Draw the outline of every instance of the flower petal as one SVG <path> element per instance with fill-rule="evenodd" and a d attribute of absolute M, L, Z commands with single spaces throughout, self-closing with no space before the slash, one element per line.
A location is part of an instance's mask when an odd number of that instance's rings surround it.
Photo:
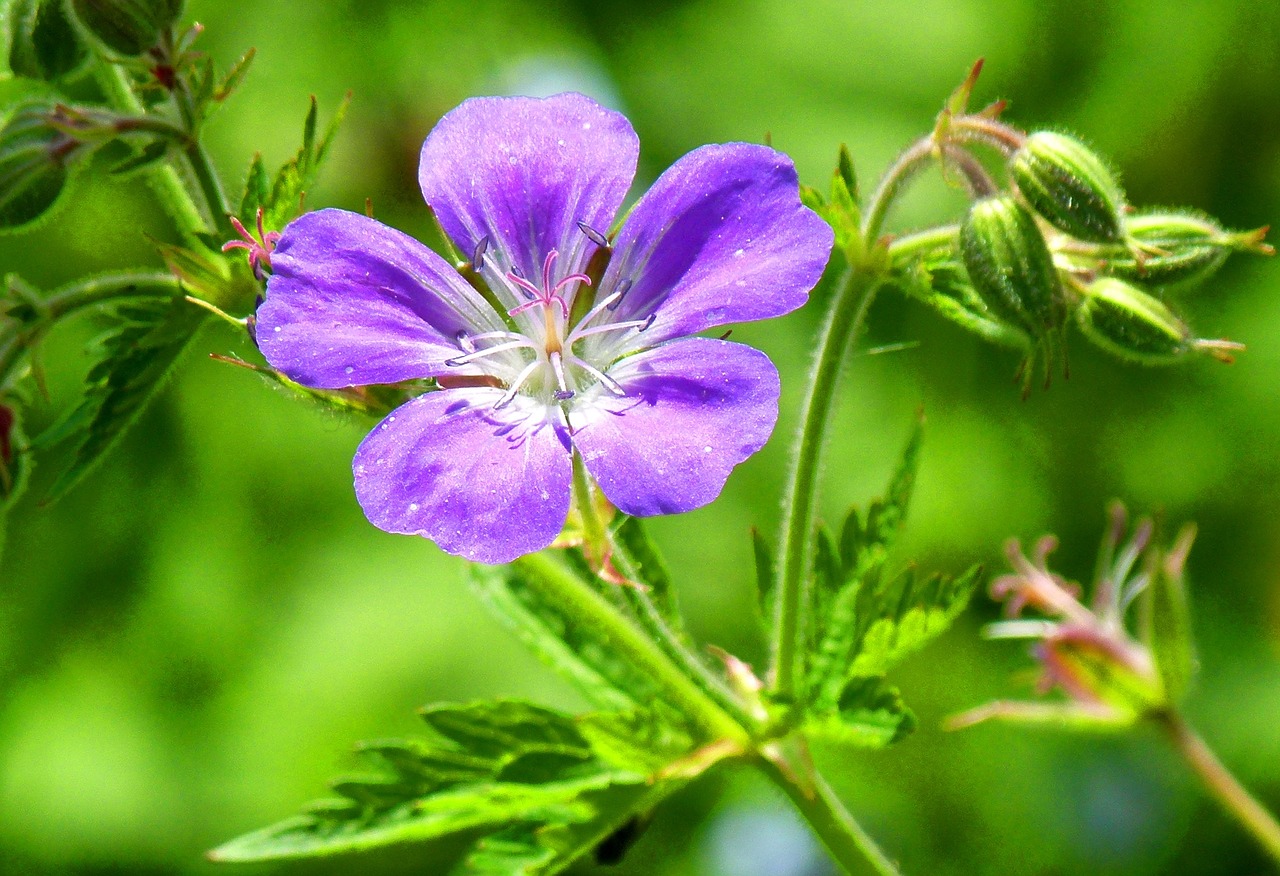
<path fill-rule="evenodd" d="M 569 507 L 571 467 L 567 436 L 548 420 L 547 406 L 519 397 L 498 411 L 492 407 L 503 393 L 488 388 L 431 392 L 406 403 L 383 420 L 361 443 L 353 463 L 357 498 L 370 522 L 387 532 L 424 535 L 448 552 L 477 562 L 501 564 L 548 546 L 562 529 Z"/>
<path fill-rule="evenodd" d="M 267 298 L 256 314 L 258 344 L 269 362 L 294 380 L 312 387 L 332 388 L 393 382 L 436 375 L 451 370 L 442 363 L 461 354 L 456 338 L 459 332 L 472 333 L 502 329 L 500 318 L 445 260 L 409 236 L 365 216 L 340 210 L 328 209 L 304 214 L 286 227 L 271 257 L 273 273 L 269 280 Z"/>
<path fill-rule="evenodd" d="M 608 231 L 635 175 L 639 140 L 627 119 L 580 94 L 566 93 L 547 98 L 472 98 L 441 118 L 422 146 L 419 178 L 423 194 L 452 241 L 469 257 L 485 236 L 489 239 L 487 264 L 497 262 L 497 277 L 485 272 L 495 290 L 504 291 L 500 274 L 515 267 L 526 278 L 541 278 L 545 256 L 552 250 L 558 251 L 557 278 L 583 270 L 594 247 L 576 225 L 579 221 L 603 233 Z"/>
<path fill-rule="evenodd" d="M 727 323 L 756 320 L 786 314 L 804 303 L 827 263 L 834 236 L 829 226 L 799 201 L 797 174 L 789 157 L 766 147 L 739 143 L 699 147 L 671 166 L 637 204 L 619 233 L 613 256 L 600 287 L 602 295 L 630 284 L 612 314 L 615 321 L 641 319 L 656 313 L 655 323 L 643 333 L 601 335 L 600 348 L 615 344 L 619 353 Z"/>
<path fill-rule="evenodd" d="M 575 431 L 572 437 L 588 468 L 609 500 L 625 513 L 642 516 L 682 512 L 705 505 L 718 496 L 733 467 L 759 450 L 770 436 L 778 414 L 779 380 L 776 369 L 764 354 L 741 344 L 693 337 L 623 359 L 608 372 L 628 393 L 620 398 L 599 387 L 595 396 L 584 396 L 572 415 Z"/>

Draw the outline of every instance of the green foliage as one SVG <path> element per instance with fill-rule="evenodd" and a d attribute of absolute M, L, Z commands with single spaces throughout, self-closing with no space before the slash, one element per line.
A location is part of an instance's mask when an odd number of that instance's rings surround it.
<path fill-rule="evenodd" d="M 847 147 L 842 144 L 839 151 L 837 165 L 832 178 L 829 197 L 824 197 L 818 190 L 806 185 L 801 185 L 801 198 L 803 203 L 822 217 L 832 228 L 835 234 L 835 248 L 844 254 L 849 263 L 856 263 L 862 251 L 860 197 L 853 162 Z"/>
<path fill-rule="evenodd" d="M 27 450 L 19 408 L 11 403 L 11 399 L 0 396 L 0 557 L 3 556 L 6 533 L 6 518 L 9 511 L 25 490 L 31 467 L 31 457 Z"/>
<path fill-rule="evenodd" d="M 77 71 L 89 57 L 89 53 L 66 14 L 64 0 L 13 0 L 2 9 L 9 37 L 8 62 L 11 71 L 19 76 L 48 80 L 55 80 Z"/>
<path fill-rule="evenodd" d="M 896 690 L 883 684 L 883 675 L 898 662 L 943 632 L 966 606 L 980 575 L 976 568 L 953 580 L 937 574 L 921 580 L 912 569 L 892 577 L 886 575 L 886 566 L 913 492 L 923 432 L 923 418 L 917 421 L 884 498 L 873 503 L 864 516 L 851 508 L 838 538 L 824 528 L 819 531 L 815 563 L 813 607 L 810 620 L 811 646 L 805 682 L 811 712 L 805 730 L 816 736 L 866 746 L 883 746 L 903 737 L 915 727 L 914 719 Z"/>
<path fill-rule="evenodd" d="M 490 608 L 513 629 L 523 642 L 551 667 L 563 675 L 601 708 L 631 711 L 657 703 L 661 692 L 659 684 L 620 655 L 606 632 L 580 617 L 572 603 L 558 601 L 554 595 L 559 589 L 553 580 L 560 576 L 573 576 L 595 588 L 617 586 L 605 584 L 569 552 L 560 552 L 563 560 L 544 554 L 531 555 L 504 567 L 472 566 L 472 579 L 478 592 Z"/>
<path fill-rule="evenodd" d="M 296 156 L 281 167 L 273 179 L 269 179 L 260 157 L 256 155 L 248 171 L 245 192 L 240 202 L 239 216 L 248 226 L 256 221 L 256 212 L 260 207 L 264 212 L 263 225 L 268 229 L 279 229 L 302 212 L 305 193 L 314 183 L 350 102 L 349 93 L 343 101 L 321 137 L 317 141 L 318 106 L 313 96 L 304 124 L 303 143 Z"/>
<path fill-rule="evenodd" d="M 551 874 L 562 870 L 679 786 L 679 781 L 655 780 L 645 768 L 637 770 L 629 756 L 620 757 L 613 733 L 583 733 L 578 719 L 517 700 L 434 706 L 423 711 L 430 735 L 422 739 L 373 742 L 359 748 L 383 763 L 379 772 L 342 778 L 331 785 L 338 796 L 312 805 L 306 813 L 224 844 L 210 854 L 214 860 L 241 862 L 320 857 L 398 845 L 481 835 L 463 866 L 466 873 Z M 594 728 L 611 727 L 611 716 L 586 716 Z M 634 726 L 627 717 L 615 729 Z M 669 758 L 684 752 L 682 748 L 669 752 Z"/>
<path fill-rule="evenodd" d="M 111 315 L 113 324 L 99 340 L 97 362 L 89 369 L 83 398 L 78 405 L 53 426 L 35 439 L 39 448 L 70 441 L 75 447 L 71 463 L 57 478 L 48 496 L 49 502 L 58 499 L 90 473 L 136 419 L 170 374 L 177 360 L 208 314 L 180 297 L 132 302 L 115 307 Z"/>
<path fill-rule="evenodd" d="M 840 696 L 835 708 L 822 711 L 805 723 L 806 734 L 812 740 L 866 748 L 881 748 L 898 741 L 913 731 L 917 724 L 914 714 L 906 706 L 896 688 L 886 685 L 883 678 L 877 676 L 851 679 Z"/>

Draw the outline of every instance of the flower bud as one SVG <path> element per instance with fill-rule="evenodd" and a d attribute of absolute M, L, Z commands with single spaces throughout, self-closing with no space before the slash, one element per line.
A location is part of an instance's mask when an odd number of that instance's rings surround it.
<path fill-rule="evenodd" d="M 1062 326 L 1065 319 L 1065 301 L 1059 277 L 1044 239 L 1031 213 L 1010 196 L 998 196 L 977 201 L 971 207 L 960 229 L 960 249 L 964 265 L 977 295 L 997 320 L 1021 329 L 1035 339 L 1040 339 Z"/>
<path fill-rule="evenodd" d="M 24 226 L 47 214 L 58 200 L 66 185 L 72 160 L 87 152 L 82 145 L 59 129 L 53 122 L 55 108 L 39 102 L 32 102 L 18 108 L 0 127 L 0 230 L 10 230 Z"/>
<path fill-rule="evenodd" d="M 131 57 L 140 55 L 158 43 L 162 32 L 174 24 L 182 12 L 183 0 L 71 0 L 71 5 L 80 21 L 91 34 L 110 49 L 122 55 Z"/>
<path fill-rule="evenodd" d="M 8 62 L 13 74 L 30 79 L 56 80 L 78 71 L 89 57 L 89 53 L 67 16 L 63 3 L 58 0 L 16 0 L 0 11 L 0 29 L 7 31 L 9 37 Z"/>
<path fill-rule="evenodd" d="M 1114 278 L 1104 277 L 1089 285 L 1077 313 L 1080 327 L 1085 336 L 1102 348 L 1122 358 L 1145 364 L 1166 364 L 1178 361 L 1193 350 L 1202 350 L 1223 361 L 1232 361 L 1228 351 L 1242 349 L 1241 345 L 1227 341 L 1195 339 L 1183 321 L 1158 298 L 1127 282 Z"/>
<path fill-rule="evenodd" d="M 1126 217 L 1124 226 L 1129 246 L 1104 257 L 1102 270 L 1114 276 L 1146 287 L 1161 287 L 1192 284 L 1206 279 L 1218 270 L 1231 252 L 1248 251 L 1267 253 L 1271 248 L 1261 241 L 1266 229 L 1244 232 L 1228 232 L 1206 217 L 1187 212 L 1152 212 Z"/>
<path fill-rule="evenodd" d="M 1125 237 L 1120 215 L 1125 201 L 1124 194 L 1113 174 L 1100 157 L 1074 138 L 1053 132 L 1043 131 L 1031 134 L 1010 161 L 1010 174 L 1020 193 L 1030 207 L 1053 226 L 1075 239 L 1100 243 L 1118 243 Z"/>

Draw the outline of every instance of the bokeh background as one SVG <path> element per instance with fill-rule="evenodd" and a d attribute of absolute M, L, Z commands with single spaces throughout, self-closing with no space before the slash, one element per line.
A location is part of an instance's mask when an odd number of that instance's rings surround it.
<path fill-rule="evenodd" d="M 0 874 L 210 874 L 204 849 L 292 812 L 353 763 L 354 740 L 414 732 L 414 708 L 430 701 L 516 695 L 572 709 L 582 703 L 483 612 L 465 586 L 463 565 L 423 540 L 382 534 L 365 522 L 351 494 L 350 456 L 369 424 L 316 411 L 205 353 L 254 354 L 243 340 L 212 326 L 130 437 L 95 476 L 53 507 L 39 503 L 55 464 L 47 463 L 13 517 L 0 572 Z M 793 155 L 805 180 L 825 187 L 839 143 L 848 143 L 866 185 L 930 120 L 977 56 L 988 60 L 976 99 L 1008 98 L 1013 122 L 1074 130 L 1115 159 L 1134 203 L 1197 206 L 1240 228 L 1280 218 L 1280 4 L 1241 0 L 919 0 L 910 4 L 812 0 L 473 0 L 469 2 L 190 0 L 188 15 L 208 27 L 201 44 L 223 66 L 250 45 L 260 50 L 249 79 L 208 130 L 213 157 L 234 189 L 256 150 L 277 165 L 296 148 L 309 94 L 331 112 L 349 88 L 355 97 L 326 174 L 307 203 L 360 209 L 369 196 L 379 217 L 411 233 L 426 229 L 416 178 L 417 149 L 436 118 L 469 95 L 581 90 L 628 113 L 642 139 L 641 185 L 686 151 L 705 142 L 764 139 Z M 1274 811 L 1280 796 L 1280 264 L 1240 257 L 1185 304 L 1195 329 L 1250 345 L 1233 368 L 1205 360 L 1163 370 L 1123 366 L 1074 340 L 1071 379 L 1021 402 L 1011 382 L 1014 360 L 891 294 L 878 301 L 864 348 L 918 341 L 914 349 L 857 358 L 842 398 L 822 507 L 830 518 L 878 493 L 919 404 L 929 417 L 925 459 L 903 553 L 927 569 L 958 569 L 979 560 L 998 570 L 1003 538 L 1060 534 L 1059 568 L 1086 578 L 1110 498 L 1201 526 L 1189 567 L 1202 673 L 1188 710 L 1209 742 Z M 1250 840 L 1216 809 L 1158 737 L 1074 738 L 995 725 L 946 735 L 942 717 L 994 697 L 1025 692 L 1021 647 L 980 641 L 977 631 L 997 610 L 982 596 L 954 630 L 895 674 L 922 728 L 889 752 L 819 751 L 820 762 L 853 810 L 911 874 L 1257 874 L 1269 867 Z M 753 620 L 749 525 L 775 530 L 786 451 L 821 301 L 781 321 L 736 332 L 771 355 L 784 375 L 783 415 L 773 444 L 738 470 L 715 506 L 652 525 L 679 579 L 680 598 L 699 635 L 762 664 L 765 647 Z M 727 770 L 669 802 L 617 873 L 776 876 L 831 873 L 823 855 L 777 794 L 749 773 Z M 0 268 L 48 286 L 90 270 L 160 263 L 140 236 L 172 234 L 143 184 L 83 187 L 56 223 L 0 241 Z M 35 430 L 73 400 L 94 328 L 90 319 L 52 338 L 46 350 L 51 399 L 29 415 Z M 898 228 L 954 215 L 958 198 L 937 180 L 924 184 L 894 220 Z M 407 858 L 389 872 L 439 873 L 432 860 Z M 372 861 L 287 872 L 375 872 Z"/>

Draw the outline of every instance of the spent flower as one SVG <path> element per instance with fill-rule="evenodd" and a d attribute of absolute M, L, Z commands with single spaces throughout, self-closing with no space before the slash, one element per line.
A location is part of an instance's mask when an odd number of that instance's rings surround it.
<path fill-rule="evenodd" d="M 832 230 L 799 201 L 797 176 L 789 158 L 767 147 L 741 143 L 700 147 L 675 163 L 636 204 L 614 236 L 608 235 L 633 179 L 639 140 L 626 118 L 576 93 L 547 98 L 479 98 L 466 101 L 442 118 L 423 144 L 419 176 L 423 195 L 452 244 L 472 260 L 456 267 L 414 239 L 363 215 L 330 209 L 305 214 L 285 228 L 273 251 L 267 299 L 257 313 L 257 339 L 268 362 L 302 385 L 330 389 L 434 378 L 438 387 L 391 412 L 360 445 L 354 461 L 356 495 L 370 521 L 386 531 L 427 536 L 447 551 L 481 562 L 501 563 L 552 544 L 568 516 L 575 452 L 611 503 L 629 515 L 655 515 L 693 510 L 716 498 L 733 468 L 762 447 L 775 424 L 780 380 L 768 357 L 744 345 L 693 335 L 716 326 L 783 315 L 802 305 L 824 269 L 832 244 Z"/>

